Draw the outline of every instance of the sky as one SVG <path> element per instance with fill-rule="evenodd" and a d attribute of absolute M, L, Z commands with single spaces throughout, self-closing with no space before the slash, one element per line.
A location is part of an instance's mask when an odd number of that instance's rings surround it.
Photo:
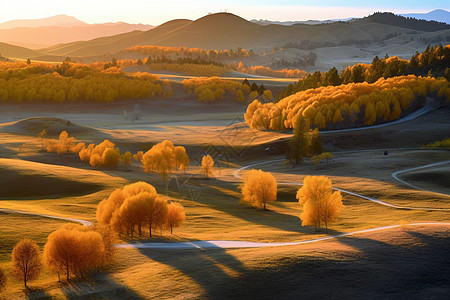
<path fill-rule="evenodd" d="M 400 14 L 414 12 L 428 12 L 435 9 L 443 9 L 450 10 L 450 0 L 402 0 L 398 1 L 386 0 L 359 1 L 355 0 L 322 0 L 318 1 L 288 0 L 259 0 L 255 1 L 243 0 L 210 1 L 202 0 L 82 0 L 1 0 L 0 22 L 16 19 L 34 19 L 63 14 L 73 16 L 88 23 L 98 23 L 123 21 L 129 23 L 139 23 L 157 25 L 173 19 L 183 18 L 194 20 L 207 14 L 226 11 L 236 14 L 246 19 L 262 19 L 282 21 L 290 21 L 337 19 L 356 17 L 363 17 L 377 11 L 388 11 Z"/>

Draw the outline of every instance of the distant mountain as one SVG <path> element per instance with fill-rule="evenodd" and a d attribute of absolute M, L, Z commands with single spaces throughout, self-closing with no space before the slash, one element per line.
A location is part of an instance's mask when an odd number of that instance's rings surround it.
<path fill-rule="evenodd" d="M 450 29 L 450 25 L 442 22 L 421 20 L 408 18 L 401 16 L 388 12 L 377 12 L 367 17 L 360 19 L 356 19 L 350 22 L 355 23 L 377 23 L 415 30 L 431 32 L 442 30 Z"/>
<path fill-rule="evenodd" d="M 402 14 L 402 16 L 407 17 L 411 17 L 413 18 L 431 21 L 445 22 L 444 23 L 450 24 L 450 12 L 447 11 L 442 9 L 437 9 L 427 13 L 416 13 Z"/>
<path fill-rule="evenodd" d="M 94 57 L 109 57 L 113 55 L 120 59 L 120 52 L 126 48 L 137 45 L 181 46 L 208 49 L 234 49 L 241 47 L 248 49 L 271 49 L 279 47 L 294 48 L 308 51 L 318 48 L 340 46 L 355 46 L 359 48 L 384 45 L 383 43 L 403 45 L 407 43 L 416 43 L 410 47 L 416 48 L 423 44 L 444 42 L 450 38 L 450 25 L 443 23 L 411 19 L 388 13 L 377 13 L 362 19 L 352 20 L 348 22 L 337 22 L 313 25 L 303 24 L 296 24 L 289 26 L 273 24 L 263 26 L 248 21 L 231 13 L 218 13 L 205 16 L 194 21 L 184 19 L 172 20 L 152 29 L 144 31 L 135 30 L 130 32 L 82 41 L 63 43 L 37 50 L 41 56 L 81 58 Z M 18 57 L 9 54 L 4 56 Z"/>
<path fill-rule="evenodd" d="M 62 15 L 43 19 L 29 20 L 16 20 L 0 24 L 0 41 L 16 45 L 35 49 L 47 47 L 62 43 L 67 43 L 75 41 L 85 41 L 100 37 L 120 34 L 137 30 L 144 31 L 154 28 L 155 26 L 139 24 L 130 24 L 122 22 L 115 23 L 93 24 L 89 24 L 78 20 L 69 16 Z"/>
<path fill-rule="evenodd" d="M 75 26 L 87 25 L 88 24 L 73 17 L 65 15 L 57 15 L 52 17 L 37 19 L 30 19 L 14 20 L 2 23 L 0 23 L 0 29 L 8 29 L 22 27 L 34 27 L 32 28 L 47 26 L 72 27 Z"/>

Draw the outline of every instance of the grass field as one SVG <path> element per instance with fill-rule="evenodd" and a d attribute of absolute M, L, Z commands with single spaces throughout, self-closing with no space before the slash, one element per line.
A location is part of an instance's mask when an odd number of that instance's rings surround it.
<path fill-rule="evenodd" d="M 74 119 L 91 128 L 72 134 L 80 141 L 97 143 L 108 137 L 123 151 L 144 150 L 166 136 L 185 146 L 191 159 L 191 165 L 187 172 L 175 172 L 166 186 L 158 174 L 144 173 L 141 165 L 133 164 L 129 170 L 104 168 L 96 169 L 80 161 L 76 155 L 57 155 L 40 151 L 41 141 L 33 132 L 51 123 L 40 124 L 37 120 L 23 122 L 0 126 L 0 190 L 0 207 L 16 210 L 95 221 L 96 205 L 114 190 L 129 183 L 142 180 L 154 185 L 159 193 L 184 205 L 187 217 L 182 227 L 175 229 L 174 234 L 156 232 L 152 241 L 232 240 L 268 242 L 302 241 L 342 233 L 390 225 L 420 222 L 450 222 L 450 211 L 393 209 L 352 195 L 343 194 L 344 209 L 339 218 L 328 230 L 315 231 L 311 226 L 301 226 L 299 216 L 301 212 L 295 195 L 305 175 L 328 175 L 335 187 L 376 198 L 394 205 L 449 209 L 448 183 L 449 165 L 403 174 L 401 178 L 430 191 L 415 190 L 397 181 L 390 175 L 394 172 L 450 159 L 450 151 L 390 148 L 386 157 L 383 149 L 391 140 L 432 117 L 428 115 L 407 123 L 375 130 L 374 136 L 383 140 L 381 144 L 369 144 L 369 131 L 355 134 L 361 137 L 364 150 L 359 150 L 357 141 L 338 147 L 331 162 L 315 165 L 309 159 L 294 167 L 283 163 L 287 133 L 257 132 L 239 124 L 230 126 L 212 125 L 215 118 L 231 121 L 232 112 L 228 111 L 217 117 L 213 107 L 206 105 L 207 114 L 198 116 L 196 103 L 190 114 L 175 110 L 176 124 L 150 123 L 160 131 L 148 131 L 116 124 L 111 117 L 123 108 L 119 105 L 106 110 L 108 114 L 95 121 L 117 129 L 95 129 L 85 112 L 72 112 Z M 449 264 L 445 251 L 449 236 L 448 227 L 438 226 L 405 227 L 305 245 L 251 249 L 186 250 L 182 251 L 118 249 L 113 263 L 100 273 L 65 284 L 57 283 L 56 277 L 46 272 L 27 292 L 10 274 L 7 289 L 0 297 L 13 298 L 40 297 L 67 298 L 83 296 L 95 298 L 178 298 L 182 299 L 239 297 L 258 298 L 263 294 L 269 298 L 310 297 L 325 297 L 332 292 L 328 286 L 333 286 L 339 298 L 357 295 L 363 298 L 388 298 L 429 295 L 439 298 L 449 290 L 449 282 L 430 275 L 428 269 L 437 268 L 446 274 Z M 66 222 L 43 217 L 0 212 L 0 264 L 8 270 L 12 246 L 23 237 L 32 237 L 42 247 L 48 234 Z M 273 173 L 279 183 L 277 201 L 268 205 L 268 212 L 240 205 L 240 179 L 234 176 L 235 168 L 253 163 L 271 161 L 256 167 Z M 202 150 L 229 145 L 231 150 L 245 150 L 217 168 L 213 179 L 205 179 L 199 167 Z M 339 134 L 324 135 L 324 149 L 339 145 Z M 405 292 L 404 288 L 422 276 L 429 276 L 433 282 L 419 282 L 416 288 Z M 427 136 L 414 141 L 408 140 L 406 147 L 418 148 L 427 142 Z M 441 122 L 448 125 L 448 121 L 439 110 L 431 113 Z M 439 135 L 433 126 L 425 127 L 433 138 Z M 168 111 L 155 112 L 155 120 L 162 120 Z M 194 127 L 195 121 L 203 118 L 205 124 Z M 55 122 L 57 132 L 65 122 Z M 119 243 L 129 242 L 123 236 Z M 140 241 L 151 241 L 143 237 Z"/>

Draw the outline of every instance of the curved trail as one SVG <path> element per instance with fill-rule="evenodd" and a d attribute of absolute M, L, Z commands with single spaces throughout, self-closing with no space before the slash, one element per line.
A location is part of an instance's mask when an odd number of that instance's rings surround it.
<path fill-rule="evenodd" d="M 412 224 L 400 225 L 393 225 L 346 233 L 314 239 L 294 242 L 273 242 L 269 243 L 259 242 L 235 241 L 220 240 L 218 241 L 203 241 L 181 242 L 161 242 L 139 243 L 119 244 L 114 246 L 117 248 L 126 248 L 149 249 L 166 249 L 177 250 L 200 249 L 240 248 L 258 248 L 265 247 L 286 246 L 306 244 L 328 240 L 348 236 L 359 234 L 385 230 L 402 227 L 403 226 L 430 226 L 434 225 L 441 226 L 450 226 L 450 223 L 410 223 Z"/>
<path fill-rule="evenodd" d="M 450 223 L 428 222 L 430 223 L 414 223 L 403 225 L 393 225 L 350 232 L 308 240 L 292 242 L 274 242 L 270 243 L 241 241 L 231 241 L 223 240 L 180 242 L 160 242 L 138 243 L 116 244 L 116 248 L 158 249 L 175 250 L 200 249 L 217 249 L 240 248 L 257 248 L 266 247 L 285 246 L 306 244 L 359 234 L 387 230 L 404 226 L 450 226 Z M 398 209 L 417 210 L 429 210 L 450 211 L 450 209 L 422 208 L 396 206 L 380 200 L 337 188 L 332 189 L 353 195 L 382 205 Z M 40 216 L 50 218 L 78 222 L 85 226 L 89 226 L 93 224 L 85 220 L 27 212 L 0 208 L 0 211 L 12 212 L 24 214 Z M 275 162 L 284 161 L 284 159 L 273 160 L 255 163 L 237 169 L 232 173 L 235 178 L 241 178 L 240 172 L 251 167 Z M 450 161 L 445 161 L 414 168 L 404 170 L 393 173 L 392 176 L 401 182 L 396 176 L 403 172 L 449 163 Z M 279 182 L 283 184 L 296 185 L 303 185 L 299 183 Z M 410 186 L 417 188 L 407 183 L 405 183 Z"/>
<path fill-rule="evenodd" d="M 423 189 L 405 181 L 399 178 L 398 179 L 398 175 L 412 171 L 428 168 L 441 165 L 448 164 L 450 163 L 450 160 L 446 161 L 444 161 L 430 164 L 418 167 L 412 168 L 407 169 L 398 171 L 392 174 L 392 177 L 398 181 L 406 185 L 416 189 L 429 192 L 434 192 L 429 190 Z M 436 194 L 446 195 L 448 194 L 438 193 Z"/>
<path fill-rule="evenodd" d="M 444 211 L 450 211 L 450 208 L 436 208 L 420 207 L 416 207 L 400 206 L 388 203 L 372 197 L 362 195 L 349 191 L 337 188 L 331 188 L 334 190 L 368 200 L 375 203 L 394 208 L 398 209 L 411 210 L 421 210 Z M 284 161 L 286 159 L 277 159 L 273 160 L 255 163 L 237 169 L 232 173 L 235 178 L 240 178 L 242 177 L 239 173 L 248 168 L 255 166 L 276 162 Z M 446 161 L 444 162 L 440 162 L 424 166 L 409 169 L 396 172 L 392 174 L 394 178 L 412 187 L 416 188 L 416 187 L 398 179 L 394 174 L 398 174 L 400 173 L 432 166 L 449 163 L 450 161 Z M 302 183 L 284 182 L 277 182 L 281 184 L 292 185 L 297 185 L 302 186 Z"/>
<path fill-rule="evenodd" d="M 92 224 L 92 222 L 84 220 L 71 218 L 58 216 L 43 214 L 36 213 L 24 211 L 14 210 L 2 208 L 0 208 L 0 211 L 8 212 L 13 213 L 17 213 L 22 214 L 31 215 L 49 218 L 54 219 L 64 220 L 69 221 L 76 222 L 81 224 L 84 226 L 91 226 Z"/>

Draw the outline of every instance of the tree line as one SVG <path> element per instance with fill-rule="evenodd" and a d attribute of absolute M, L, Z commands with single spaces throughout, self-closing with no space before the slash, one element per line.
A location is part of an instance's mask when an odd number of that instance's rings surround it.
<path fill-rule="evenodd" d="M 397 57 L 387 57 L 380 59 L 377 55 L 373 60 L 371 64 L 358 64 L 350 66 L 343 70 L 341 74 L 335 67 L 326 72 L 317 71 L 309 74 L 300 80 L 294 85 L 289 85 L 286 89 L 281 91 L 277 96 L 278 100 L 301 91 L 313 88 L 330 85 L 335 86 L 342 84 L 367 82 L 372 84 L 381 78 L 388 78 L 405 75 L 410 75 L 440 77 L 444 77 L 450 82 L 450 45 L 445 46 L 439 45 L 431 47 L 429 45 L 424 52 L 414 54 L 409 61 L 401 59 Z"/>
<path fill-rule="evenodd" d="M 167 94 L 169 82 L 161 82 L 158 77 L 145 74 L 127 75 L 115 66 L 107 69 L 100 69 L 96 64 L 88 65 L 65 62 L 60 66 L 38 63 L 27 64 L 23 63 L 0 62 L 0 102 L 75 102 L 79 101 L 110 102 L 121 99 L 135 99 L 151 97 Z"/>
<path fill-rule="evenodd" d="M 97 220 L 100 226 L 104 226 L 119 233 L 124 234 L 132 238 L 137 234 L 138 237 L 142 236 L 143 232 L 148 230 L 149 237 L 152 237 L 152 230 L 167 228 L 172 233 L 174 228 L 180 226 L 185 219 L 185 214 L 183 206 L 181 204 L 174 202 L 169 203 L 166 199 L 158 195 L 155 188 L 150 184 L 143 182 L 136 182 L 114 191 L 106 198 L 99 203 L 96 214 Z"/>
<path fill-rule="evenodd" d="M 233 81 L 228 80 L 224 80 L 217 77 L 203 77 L 199 78 L 186 79 L 182 81 L 183 87 L 188 90 L 189 94 L 197 96 L 198 100 L 202 102 L 208 102 L 213 101 L 217 99 L 223 98 L 227 93 L 232 95 L 239 102 L 244 102 L 250 93 L 250 88 L 248 85 Z"/>
<path fill-rule="evenodd" d="M 292 128 L 299 116 L 307 118 L 312 128 L 316 128 L 328 130 L 355 127 L 396 120 L 402 116 L 419 108 L 425 104 L 427 96 L 446 101 L 450 100 L 450 82 L 444 79 L 426 78 L 410 75 L 385 79 L 381 78 L 374 83 L 363 82 L 315 88 L 300 92 L 285 98 L 276 103 L 269 103 L 263 104 L 256 100 L 249 105 L 244 116 L 247 123 L 254 129 L 270 130 L 284 130 Z"/>

